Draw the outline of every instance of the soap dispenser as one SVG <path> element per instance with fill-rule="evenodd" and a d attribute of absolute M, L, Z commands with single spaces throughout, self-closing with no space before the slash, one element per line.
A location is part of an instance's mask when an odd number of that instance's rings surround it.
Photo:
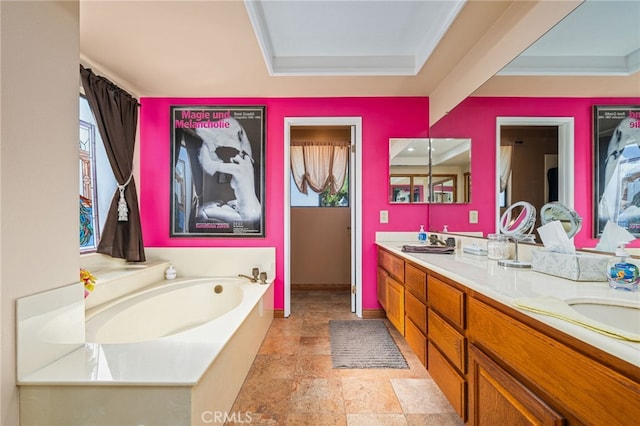
<path fill-rule="evenodd" d="M 424 229 L 424 225 L 420 225 L 420 229 L 418 235 L 418 240 L 419 240 L 421 244 L 425 244 L 427 240 L 427 234 Z"/>
<path fill-rule="evenodd" d="M 632 291 L 638 291 L 638 283 L 640 280 L 640 269 L 637 262 L 632 258 L 625 248 L 625 243 L 620 243 L 618 248 L 616 249 L 615 256 L 607 263 L 607 277 L 610 288 Z"/>

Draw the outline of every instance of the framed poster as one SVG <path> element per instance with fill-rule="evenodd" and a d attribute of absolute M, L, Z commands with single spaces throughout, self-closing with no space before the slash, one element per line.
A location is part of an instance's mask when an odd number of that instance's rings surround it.
<path fill-rule="evenodd" d="M 172 106 L 170 110 L 171 154 L 171 177 L 170 236 L 178 237 L 265 237 L 264 221 L 265 128 L 265 106 Z"/>
<path fill-rule="evenodd" d="M 636 237 L 640 237 L 640 106 L 594 106 L 594 237 L 600 237 L 608 220 L 626 229 Z"/>

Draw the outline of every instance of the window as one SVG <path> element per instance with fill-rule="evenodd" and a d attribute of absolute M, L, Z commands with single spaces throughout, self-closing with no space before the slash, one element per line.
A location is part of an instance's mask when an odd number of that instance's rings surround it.
<path fill-rule="evenodd" d="M 111 169 L 97 125 L 87 100 L 84 96 L 80 95 L 79 100 L 79 217 L 79 230 L 80 252 L 85 253 L 95 251 L 98 245 L 101 233 L 113 195 L 117 187 L 117 183 Z"/>
<path fill-rule="evenodd" d="M 292 174 L 290 178 L 291 198 L 290 205 L 293 207 L 349 207 L 349 184 L 348 171 L 347 176 L 341 188 L 336 194 L 332 195 L 328 187 L 323 193 L 319 194 L 310 189 L 309 188 L 307 194 L 302 193 L 298 188 Z"/>

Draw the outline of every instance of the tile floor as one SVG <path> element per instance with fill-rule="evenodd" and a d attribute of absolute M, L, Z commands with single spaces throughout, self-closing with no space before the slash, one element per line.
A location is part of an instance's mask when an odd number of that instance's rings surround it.
<path fill-rule="evenodd" d="M 262 345 L 232 409 L 233 412 L 248 413 L 252 425 L 337 425 L 360 426 L 431 425 L 446 426 L 463 424 L 401 335 L 389 324 L 393 336 L 409 364 L 410 369 L 332 369 L 328 323 L 329 319 L 358 319 L 350 311 L 349 292 L 295 291 L 292 295 L 292 315 L 288 318 L 275 319 Z"/>

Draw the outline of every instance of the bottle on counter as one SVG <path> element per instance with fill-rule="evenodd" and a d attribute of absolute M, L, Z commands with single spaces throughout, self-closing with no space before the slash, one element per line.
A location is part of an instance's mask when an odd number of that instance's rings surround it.
<path fill-rule="evenodd" d="M 610 288 L 632 291 L 637 291 L 640 278 L 640 269 L 636 260 L 632 259 L 630 255 L 625 248 L 625 243 L 620 243 L 618 248 L 616 249 L 615 256 L 607 263 L 607 277 Z"/>
<path fill-rule="evenodd" d="M 165 279 L 170 280 L 172 280 L 176 278 L 177 272 L 173 265 L 171 265 L 166 269 L 165 274 Z"/>
<path fill-rule="evenodd" d="M 425 230 L 424 229 L 424 225 L 420 225 L 420 229 L 418 235 L 418 239 L 421 244 L 425 244 L 427 240 L 427 234 Z"/>

